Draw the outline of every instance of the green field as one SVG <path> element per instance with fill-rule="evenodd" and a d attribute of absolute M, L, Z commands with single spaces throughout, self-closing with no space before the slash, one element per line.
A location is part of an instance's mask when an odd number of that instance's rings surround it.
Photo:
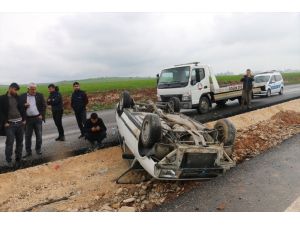
<path fill-rule="evenodd" d="M 104 91 L 116 90 L 125 89 L 131 90 L 132 89 L 154 88 L 156 85 L 156 79 L 146 78 L 99 78 L 95 79 L 91 79 L 83 80 L 79 81 L 81 85 L 81 89 L 86 91 L 90 93 L 94 93 Z M 71 95 L 73 90 L 72 85 L 73 81 L 62 81 L 55 84 L 59 86 L 60 91 L 62 95 L 67 96 Z M 46 96 L 48 96 L 48 87 L 47 89 L 48 84 L 38 84 L 38 91 L 42 93 Z M 7 90 L 7 86 L 0 86 L 0 94 L 4 94 Z M 26 85 L 21 85 L 20 93 L 26 92 Z"/>

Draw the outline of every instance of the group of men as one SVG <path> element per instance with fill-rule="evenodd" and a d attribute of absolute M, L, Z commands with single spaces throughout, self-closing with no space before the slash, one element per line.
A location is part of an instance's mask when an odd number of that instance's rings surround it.
<path fill-rule="evenodd" d="M 65 141 L 65 136 L 62 121 L 64 106 L 62 97 L 57 86 L 51 84 L 48 86 L 49 96 L 46 101 L 42 93 L 37 92 L 37 85 L 34 83 L 30 83 L 27 88 L 27 92 L 18 96 L 20 88 L 17 83 L 11 83 L 5 95 L 0 96 L 0 136 L 6 136 L 5 148 L 6 166 L 11 168 L 15 166 L 17 168 L 21 166 L 22 159 L 29 159 L 32 155 L 32 137 L 34 131 L 36 138 L 35 150 L 37 155 L 42 155 L 42 125 L 45 121 L 47 104 L 50 106 L 54 122 L 57 128 L 59 134 L 55 141 Z M 106 131 L 107 129 L 103 121 L 96 113 L 92 113 L 89 119 L 87 119 L 86 107 L 88 103 L 88 98 L 85 92 L 80 89 L 80 84 L 77 82 L 73 82 L 73 91 L 71 99 L 71 106 L 74 111 L 77 123 L 81 133 L 79 139 L 84 137 L 92 144 L 92 148 L 99 147 L 106 136 Z M 12 159 L 14 142 L 16 142 L 15 155 L 15 165 Z M 24 133 L 25 135 L 25 147 L 26 153 L 23 157 L 23 149 Z"/>

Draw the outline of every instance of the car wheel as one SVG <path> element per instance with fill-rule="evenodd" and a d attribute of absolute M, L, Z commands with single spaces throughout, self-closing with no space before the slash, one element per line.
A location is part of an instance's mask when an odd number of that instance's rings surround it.
<path fill-rule="evenodd" d="M 267 91 L 266 97 L 270 97 L 271 95 L 271 90 L 269 88 Z"/>
<path fill-rule="evenodd" d="M 169 106 L 171 106 L 173 111 L 176 112 L 180 112 L 180 102 L 179 98 L 175 97 L 172 97 L 169 102 L 170 102 L 171 105 Z"/>
<path fill-rule="evenodd" d="M 214 127 L 218 132 L 217 140 L 221 143 L 225 144 L 223 145 L 226 146 L 230 146 L 234 144 L 236 134 L 236 130 L 233 124 L 227 119 L 220 119 L 222 120 L 218 120 Z M 226 153 L 230 156 L 232 155 L 232 148 L 225 148 Z"/>
<path fill-rule="evenodd" d="M 153 145 L 161 140 L 161 136 L 162 132 L 161 123 L 159 116 L 155 114 L 147 114 L 144 119 L 143 122 L 141 130 L 141 141 L 144 147 L 147 148 L 151 148 Z"/>
<path fill-rule="evenodd" d="M 283 93 L 283 87 L 281 87 L 279 94 L 280 95 L 284 94 Z"/>
<path fill-rule="evenodd" d="M 210 108 L 210 99 L 209 101 L 208 97 L 204 96 L 203 98 L 202 96 L 199 102 L 198 108 L 197 109 L 199 114 L 204 114 L 208 112 L 209 112 Z"/>
<path fill-rule="evenodd" d="M 130 108 L 134 106 L 134 102 L 130 95 L 128 91 L 125 91 L 121 93 L 120 98 L 118 105 L 117 111 L 118 111 L 119 116 L 120 116 L 125 108 Z"/>

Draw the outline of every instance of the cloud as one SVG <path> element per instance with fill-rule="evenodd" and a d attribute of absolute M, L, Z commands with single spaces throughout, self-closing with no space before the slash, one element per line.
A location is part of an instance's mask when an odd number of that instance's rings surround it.
<path fill-rule="evenodd" d="M 0 66 L 1 82 L 8 83 L 12 81 L 25 82 L 29 80 L 40 82 L 49 82 L 70 79 L 81 79 L 99 76 L 153 76 L 166 66 L 192 61 L 200 61 L 213 67 L 215 72 L 232 71 L 239 74 L 249 67 L 256 70 L 296 68 L 300 70 L 300 13 L 248 13 L 220 14 L 198 13 L 83 13 L 75 14 L 0 14 Z"/>

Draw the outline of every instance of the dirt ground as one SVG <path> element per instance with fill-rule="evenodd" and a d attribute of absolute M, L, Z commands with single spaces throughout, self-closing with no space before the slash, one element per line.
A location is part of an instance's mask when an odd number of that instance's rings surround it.
<path fill-rule="evenodd" d="M 89 102 L 87 106 L 87 110 L 89 111 L 93 111 L 105 108 L 109 108 L 114 105 L 119 101 L 120 95 L 124 90 L 109 90 L 111 91 L 106 91 L 88 94 Z M 138 89 L 130 90 L 131 95 L 135 101 L 143 101 L 151 99 L 152 101 L 156 101 L 157 98 L 156 93 L 156 88 L 147 88 L 143 89 Z M 72 111 L 71 106 L 70 97 L 65 96 L 63 100 L 66 113 L 68 113 Z"/>
<path fill-rule="evenodd" d="M 120 185 L 115 183 L 115 179 L 129 167 L 127 163 L 121 159 L 121 151 L 119 147 L 114 147 L 87 154 L 45 164 L 38 166 L 0 175 L 0 211 L 145 211 L 172 199 L 200 184 L 196 182 L 160 182 L 151 180 L 140 184 Z M 300 132 L 300 100 L 296 100 L 263 109 L 228 118 L 233 122 L 237 128 L 237 137 L 234 146 L 234 152 L 233 157 L 237 162 L 241 162 L 263 152 L 287 139 L 295 134 Z M 214 124 L 209 122 L 208 127 Z"/>

